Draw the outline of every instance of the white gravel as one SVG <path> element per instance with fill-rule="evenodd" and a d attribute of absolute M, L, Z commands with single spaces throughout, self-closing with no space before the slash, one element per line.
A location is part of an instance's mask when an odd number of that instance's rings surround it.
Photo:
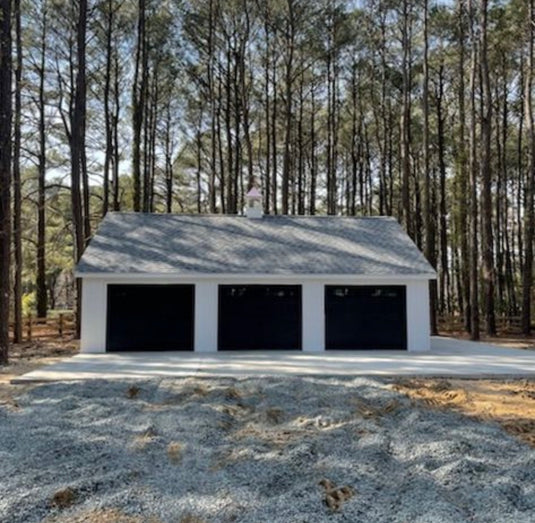
<path fill-rule="evenodd" d="M 47 384 L 35 388 L 17 398 L 18 407 L 0 406 L 0 522 L 36 522 L 55 517 L 67 522 L 95 509 L 113 508 L 144 521 L 180 522 L 187 514 L 208 522 L 316 522 L 320 521 L 426 523 L 460 522 L 535 522 L 535 451 L 492 424 L 474 421 L 457 414 L 417 407 L 406 398 L 388 389 L 384 379 L 274 378 L 222 379 L 168 379 L 144 381 L 95 381 Z M 337 487 L 348 486 L 355 494 L 334 511 L 325 504 L 325 489 L 318 483 L 327 478 Z M 53 506 L 52 499 L 56 491 L 69 487 L 75 492 L 74 504 L 63 509 Z M 128 398 L 129 387 L 139 387 L 136 397 Z M 175 442 L 175 455 L 168 455 L 168 444 Z"/>

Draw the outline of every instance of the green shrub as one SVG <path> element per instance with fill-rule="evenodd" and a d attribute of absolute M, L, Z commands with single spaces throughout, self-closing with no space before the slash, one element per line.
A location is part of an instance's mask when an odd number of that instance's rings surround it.
<path fill-rule="evenodd" d="M 34 312 L 36 304 L 36 296 L 35 291 L 23 294 L 22 299 L 22 313 L 25 318 Z"/>

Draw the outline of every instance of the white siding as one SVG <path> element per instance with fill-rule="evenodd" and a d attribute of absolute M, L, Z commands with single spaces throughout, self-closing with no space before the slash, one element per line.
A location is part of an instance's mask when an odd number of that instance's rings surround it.
<path fill-rule="evenodd" d="M 302 285 L 302 348 L 304 352 L 320 352 L 325 350 L 325 334 L 324 289 L 326 284 L 361 285 L 405 285 L 407 305 L 407 329 L 408 351 L 427 351 L 430 347 L 429 306 L 428 279 L 416 280 L 412 278 L 398 280 L 360 277 L 339 279 L 321 278 L 312 279 L 308 276 L 303 278 L 260 277 L 209 279 L 195 280 L 191 278 L 116 277 L 105 279 L 83 278 L 81 351 L 88 353 L 105 352 L 106 338 L 106 325 L 107 285 L 115 283 L 158 284 L 169 284 L 174 283 L 195 284 L 195 352 L 217 352 L 218 284 L 285 284 Z"/>
<path fill-rule="evenodd" d="M 307 282 L 302 284 L 302 330 L 302 349 L 306 352 L 320 352 L 325 350 L 325 325 L 324 302 L 324 291 L 325 285 L 320 282 Z"/>
<path fill-rule="evenodd" d="M 100 353 L 105 352 L 106 338 L 107 293 L 105 280 L 87 279 L 83 279 L 82 287 L 81 322 L 81 352 L 88 353 Z"/>
<path fill-rule="evenodd" d="M 195 294 L 194 298 L 195 310 L 194 318 L 195 324 L 194 351 L 198 352 L 217 352 L 217 339 L 218 331 L 217 327 L 218 305 L 218 285 L 214 282 L 198 282 L 195 286 Z"/>
<path fill-rule="evenodd" d="M 407 284 L 406 298 L 407 302 L 407 330 L 408 350 L 415 352 L 430 351 L 430 320 L 429 297 L 429 281 L 425 281 L 411 282 Z"/>

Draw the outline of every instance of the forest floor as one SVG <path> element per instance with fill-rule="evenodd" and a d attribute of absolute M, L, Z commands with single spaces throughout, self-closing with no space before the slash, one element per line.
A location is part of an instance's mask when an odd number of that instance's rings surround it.
<path fill-rule="evenodd" d="M 535 504 L 535 380 L 505 380 L 333 378 L 197 378 L 118 381 L 9 385 L 10 377 L 77 352 L 75 341 L 36 342 L 13 349 L 11 366 L 0 370 L 0 486 L 0 521 L 8 523 L 30 522 L 63 523 L 193 523 L 267 521 L 273 522 L 334 521 L 420 523 L 477 522 L 532 522 Z"/>
<path fill-rule="evenodd" d="M 518 348 L 522 349 L 535 350 L 535 336 L 528 337 L 524 335 L 518 334 L 504 333 L 497 336 L 488 336 L 482 333 L 480 341 L 486 343 L 493 344 L 501 347 L 510 348 Z M 464 340 L 469 340 L 470 338 L 466 332 L 460 331 L 441 331 L 440 336 L 446 336 Z"/>
<path fill-rule="evenodd" d="M 0 366 L 0 407 L 5 403 L 11 402 L 15 393 L 21 391 L 23 387 L 26 390 L 32 387 L 27 384 L 22 387 L 10 385 L 10 380 L 17 376 L 30 372 L 42 366 L 60 361 L 64 358 L 77 353 L 79 349 L 79 342 L 70 337 L 41 340 L 24 341 L 23 343 L 16 344 L 11 347 L 8 366 Z"/>
<path fill-rule="evenodd" d="M 535 381 L 523 379 L 513 380 L 495 380 L 483 379 L 479 380 L 459 379 L 415 379 L 400 379 L 393 385 L 393 389 L 405 394 L 409 397 L 435 409 L 447 409 L 464 414 L 476 420 L 497 422 L 508 432 L 535 447 Z"/>

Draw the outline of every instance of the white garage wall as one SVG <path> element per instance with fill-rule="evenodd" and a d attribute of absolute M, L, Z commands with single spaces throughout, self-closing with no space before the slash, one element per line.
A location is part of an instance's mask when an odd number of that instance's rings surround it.
<path fill-rule="evenodd" d="M 405 285 L 407 305 L 407 329 L 408 350 L 413 351 L 425 351 L 430 349 L 429 305 L 428 280 L 408 279 L 374 279 L 359 277 L 313 278 L 309 277 L 295 278 L 277 276 L 273 278 L 257 277 L 215 279 L 211 278 L 195 279 L 132 276 L 128 275 L 105 279 L 92 277 L 83 279 L 82 307 L 81 353 L 105 353 L 106 339 L 107 285 L 119 283 L 146 284 L 195 284 L 195 352 L 217 352 L 218 284 L 290 284 L 302 286 L 302 297 L 303 315 L 302 319 L 303 335 L 303 352 L 323 352 L 325 348 L 324 289 L 326 284 L 363 285 Z"/>
<path fill-rule="evenodd" d="M 324 302 L 324 283 L 320 282 L 304 282 L 302 286 L 302 350 L 305 352 L 321 352 L 325 350 L 325 325 Z"/>
<path fill-rule="evenodd" d="M 217 326 L 218 308 L 218 286 L 216 282 L 211 281 L 209 282 L 197 282 L 195 286 L 195 312 L 194 317 L 195 325 L 194 348 L 195 352 L 217 352 L 217 344 L 218 330 Z"/>
<path fill-rule="evenodd" d="M 430 320 L 429 297 L 429 280 L 413 281 L 406 284 L 407 318 L 407 332 L 408 350 L 414 352 L 421 352 L 430 350 Z"/>
<path fill-rule="evenodd" d="M 81 342 L 80 344 L 81 352 L 88 353 L 98 353 L 105 352 L 106 339 L 107 292 L 105 280 L 97 279 L 82 279 L 82 286 L 81 323 Z"/>

